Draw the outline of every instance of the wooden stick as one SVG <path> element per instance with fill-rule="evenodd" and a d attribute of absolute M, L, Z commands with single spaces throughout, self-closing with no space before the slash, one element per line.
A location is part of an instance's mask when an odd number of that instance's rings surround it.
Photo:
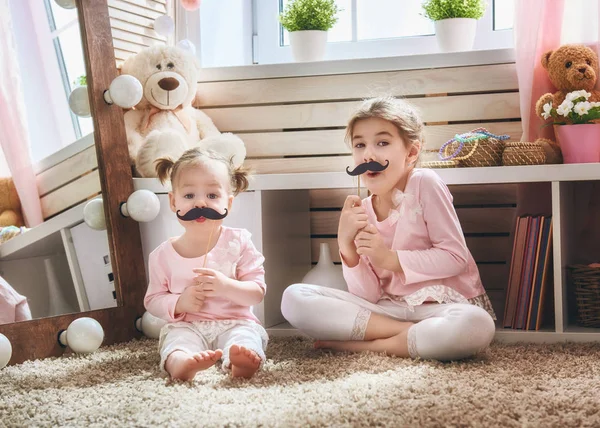
<path fill-rule="evenodd" d="M 204 256 L 203 267 L 204 268 L 206 268 L 207 258 L 210 247 L 211 242 L 215 227 L 216 223 L 217 222 L 213 221 L 213 226 L 210 233 L 209 238 L 207 245 L 206 251 Z"/>
<path fill-rule="evenodd" d="M 357 192 L 360 199 L 360 175 L 356 176 L 358 177 L 358 183 Z"/>

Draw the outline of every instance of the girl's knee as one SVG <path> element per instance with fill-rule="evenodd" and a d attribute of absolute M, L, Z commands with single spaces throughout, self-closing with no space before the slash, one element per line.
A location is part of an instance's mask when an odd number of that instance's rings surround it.
<path fill-rule="evenodd" d="M 305 289 L 308 285 L 299 283 L 288 286 L 283 293 L 281 303 L 281 312 L 285 319 L 293 325 L 299 320 L 303 312 L 305 312 L 304 303 Z"/>
<path fill-rule="evenodd" d="M 459 326 L 460 336 L 466 349 L 471 351 L 472 355 L 488 347 L 495 335 L 495 323 L 489 313 L 482 308 L 474 305 L 462 305 Z"/>

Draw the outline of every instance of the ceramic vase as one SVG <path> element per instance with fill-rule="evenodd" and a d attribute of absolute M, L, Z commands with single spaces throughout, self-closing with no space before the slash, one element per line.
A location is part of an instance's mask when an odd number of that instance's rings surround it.
<path fill-rule="evenodd" d="M 305 31 L 294 31 L 289 33 L 290 44 L 295 62 L 304 62 L 319 61 L 323 59 L 325 55 L 327 40 L 327 31 L 309 30 Z"/>
<path fill-rule="evenodd" d="M 560 146 L 563 156 L 564 163 L 591 163 L 600 162 L 600 124 L 579 124 L 575 125 L 554 125 L 555 134 Z"/>
<path fill-rule="evenodd" d="M 305 275 L 302 281 L 303 283 L 310 284 L 319 285 L 336 289 L 347 291 L 347 285 L 344 279 L 341 265 L 335 265 L 332 260 L 330 247 L 328 243 L 321 243 L 318 263 Z"/>
<path fill-rule="evenodd" d="M 467 51 L 472 50 L 474 43 L 477 25 L 477 20 L 470 18 L 452 18 L 435 21 L 436 39 L 441 52 L 446 52 Z"/>

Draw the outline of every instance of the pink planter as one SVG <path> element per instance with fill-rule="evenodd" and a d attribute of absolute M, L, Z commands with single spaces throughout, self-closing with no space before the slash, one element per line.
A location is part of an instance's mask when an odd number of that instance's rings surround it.
<path fill-rule="evenodd" d="M 600 162 L 600 124 L 581 124 L 577 125 L 554 125 L 555 134 L 560 146 L 563 155 L 564 163 L 591 163 Z"/>

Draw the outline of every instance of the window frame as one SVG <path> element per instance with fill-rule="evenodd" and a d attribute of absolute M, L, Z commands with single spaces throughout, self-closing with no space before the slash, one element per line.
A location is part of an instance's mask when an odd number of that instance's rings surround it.
<path fill-rule="evenodd" d="M 435 35 L 367 40 L 356 41 L 356 13 L 353 13 L 353 41 L 345 42 L 332 42 L 328 44 L 325 60 L 334 60 L 399 56 L 440 53 Z M 255 21 L 254 52 L 255 64 L 273 64 L 293 62 L 290 46 L 280 46 L 281 38 L 280 25 L 277 19 L 281 0 L 255 0 Z M 484 16 L 478 21 L 474 50 L 491 50 L 513 48 L 513 29 L 499 30 L 493 30 L 494 7 L 492 2 L 486 9 Z M 356 0 L 352 0 L 354 12 L 356 9 Z"/>

